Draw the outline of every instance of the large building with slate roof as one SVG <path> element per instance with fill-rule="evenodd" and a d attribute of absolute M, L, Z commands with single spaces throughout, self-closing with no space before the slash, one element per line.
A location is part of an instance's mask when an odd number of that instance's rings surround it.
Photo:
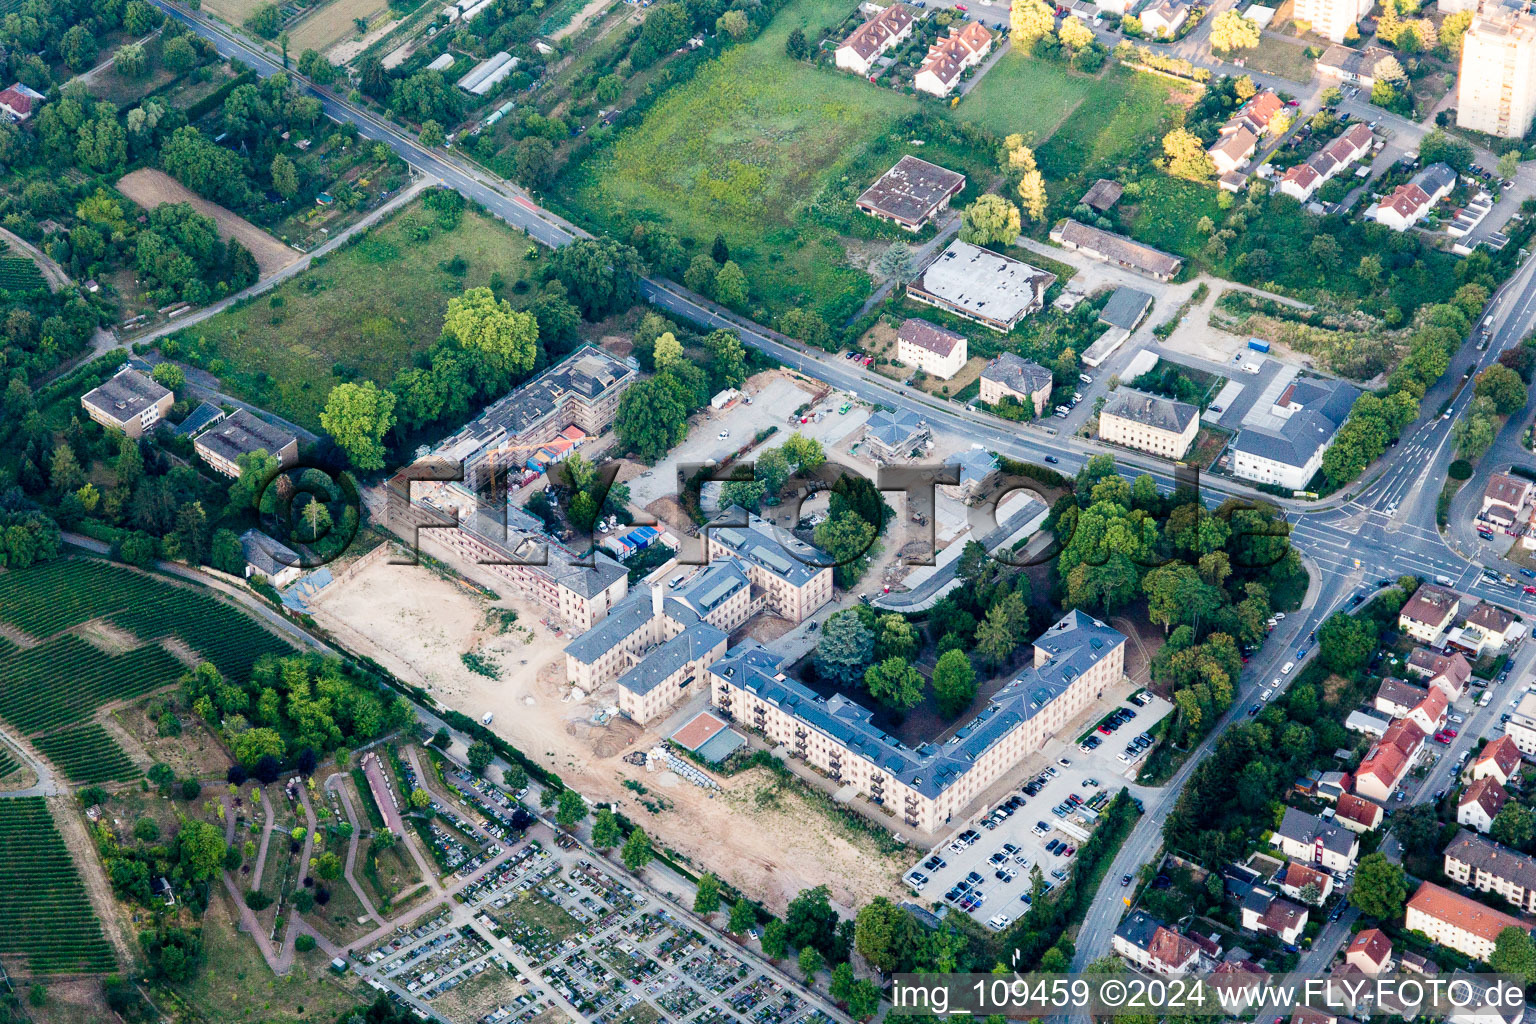
<path fill-rule="evenodd" d="M 832 561 L 829 556 L 777 529 L 759 517 L 734 506 L 719 515 L 705 530 L 706 560 L 710 562 L 735 558 L 768 607 L 777 615 L 795 624 L 802 622 L 831 599 L 833 583 Z M 745 526 L 730 525 L 745 522 Z"/>
<path fill-rule="evenodd" d="M 792 550 L 779 541 L 767 524 L 753 516 L 745 527 L 713 525 L 705 530 L 709 539 L 724 534 L 718 545 L 710 543 L 708 554 L 712 561 L 688 578 L 637 589 L 619 602 L 612 612 L 566 646 L 566 679 L 589 692 L 616 681 L 619 707 L 628 716 L 642 724 L 656 718 L 683 697 L 704 668 L 725 653 L 729 634 L 757 612 L 767 607 L 797 623 L 820 607 L 830 596 L 830 569 L 807 563 L 827 563 L 827 556 L 809 546 Z M 738 522 L 743 517 L 739 509 L 733 510 Z"/>
<path fill-rule="evenodd" d="M 1192 405 L 1122 386 L 1116 390 L 1099 414 L 1099 435 L 1101 440 L 1173 459 L 1181 459 L 1193 443 L 1199 428 L 1199 411 Z"/>
<path fill-rule="evenodd" d="M 573 436 L 566 431 L 572 426 L 588 437 L 596 436 L 613 423 L 622 393 L 637 379 L 636 367 L 588 344 L 486 408 L 481 415 L 439 445 L 432 456 L 463 465 L 466 485 L 476 491 L 486 486 L 496 474 L 520 470 L 538 455 L 540 448 L 563 436 Z"/>
<path fill-rule="evenodd" d="M 903 410 L 888 411 L 880 410 L 871 414 L 864 427 L 863 443 L 867 451 L 877 462 L 892 463 L 906 459 L 915 451 L 923 448 L 931 436 L 925 420 L 914 412 Z"/>
<path fill-rule="evenodd" d="M 1079 611 L 1071 611 L 1035 641 L 1033 663 L 1002 687 L 985 709 L 944 743 L 910 748 L 876 727 L 870 710 L 840 694 L 825 699 L 784 672 L 783 658 L 755 642 L 737 645 L 709 667 L 713 705 L 739 724 L 752 728 L 876 804 L 890 808 L 912 827 L 935 833 L 1021 760 L 1038 750 L 1124 677 L 1124 635 Z"/>
<path fill-rule="evenodd" d="M 1358 389 L 1342 381 L 1298 378 L 1285 387 L 1270 411 L 1278 427 L 1244 427 L 1232 442 L 1232 472 L 1238 478 L 1295 490 L 1303 490 L 1320 468 L 1324 455 L 1360 394 Z"/>
<path fill-rule="evenodd" d="M 1025 359 L 1011 352 L 1003 352 L 989 362 L 983 370 L 980 379 L 980 399 L 992 406 L 1000 405 L 1005 397 L 1011 397 L 1021 404 L 1032 403 L 1036 416 L 1044 416 L 1054 384 L 1051 371 L 1037 363 Z"/>
<path fill-rule="evenodd" d="M 610 613 L 628 593 L 628 569 L 600 549 L 584 560 L 544 532 L 543 523 L 522 509 L 506 503 L 490 508 L 461 484 L 415 483 L 416 491 L 402 473 L 387 483 L 388 528 L 430 555 L 450 561 L 472 577 L 511 584 L 522 594 L 548 608 L 571 630 L 587 630 Z"/>

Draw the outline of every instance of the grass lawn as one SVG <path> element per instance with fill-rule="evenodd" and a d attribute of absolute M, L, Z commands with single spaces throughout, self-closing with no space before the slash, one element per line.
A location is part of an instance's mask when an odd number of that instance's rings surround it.
<path fill-rule="evenodd" d="M 784 54 L 785 37 L 797 27 L 814 39 L 824 25 L 840 23 L 850 9 L 846 0 L 795 0 L 753 42 L 730 50 L 657 103 L 638 126 L 626 131 L 554 187 L 570 205 L 610 225 L 626 217 L 654 220 L 706 249 L 716 232 L 723 234 L 747 276 L 754 305 L 777 311 L 808 302 L 832 317 L 845 307 L 851 313 L 870 286 L 866 274 L 849 266 L 841 246 L 829 230 L 796 217 L 807 197 L 817 195 L 855 153 L 917 107 L 914 100 L 852 76 L 793 62 Z"/>
<path fill-rule="evenodd" d="M 438 338 L 447 301 L 469 287 L 486 285 L 496 273 L 509 285 L 524 276 L 527 237 L 495 219 L 466 210 L 457 228 L 445 232 L 418 200 L 363 237 L 269 293 L 178 334 L 181 347 L 221 378 L 228 391 L 313 430 L 319 430 L 319 414 L 332 387 L 348 379 L 370 379 L 383 386 Z M 455 256 L 466 262 L 462 276 L 451 272 Z"/>
<path fill-rule="evenodd" d="M 201 924 L 206 963 L 190 983 L 174 988 L 177 994 L 208 1019 L 233 1024 L 303 1021 L 334 1021 L 359 1004 L 372 1001 L 324 967 L 324 958 L 299 957 L 288 976 L 277 978 L 263 960 L 252 938 L 237 932 L 230 915 L 234 912 L 221 884 Z"/>
<path fill-rule="evenodd" d="M 949 114 L 959 121 L 976 123 L 1000 137 L 1017 132 L 1034 134 L 1037 142 L 1045 139 L 1086 100 L 1100 92 L 1102 83 L 1096 77 L 1070 71 L 1062 65 L 1033 57 L 1010 48 Z"/>
<path fill-rule="evenodd" d="M 1048 181 L 1059 181 L 1104 165 L 1125 161 L 1139 149 L 1163 134 L 1165 125 L 1184 98 L 1167 80 L 1111 64 L 1103 77 L 1093 81 L 1092 95 L 1037 152 L 1038 162 Z"/>
<path fill-rule="evenodd" d="M 1255 70 L 1280 76 L 1301 84 L 1309 84 L 1315 72 L 1315 62 L 1305 55 L 1306 44 L 1265 34 L 1261 36 L 1259 46 L 1246 56 L 1246 66 Z"/>
<path fill-rule="evenodd" d="M 1212 185 L 1203 185 L 1158 173 L 1148 175 L 1140 180 L 1141 195 L 1132 205 L 1122 198 L 1120 213 L 1129 217 L 1130 233 L 1138 240 L 1165 250 L 1188 255 L 1197 252 L 1204 243 L 1205 237 L 1196 230 L 1200 217 L 1207 216 L 1217 223 L 1223 218 L 1217 202 L 1218 189 Z"/>

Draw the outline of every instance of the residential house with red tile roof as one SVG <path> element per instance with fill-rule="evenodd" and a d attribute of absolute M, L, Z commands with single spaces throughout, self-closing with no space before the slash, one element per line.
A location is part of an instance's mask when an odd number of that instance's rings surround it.
<path fill-rule="evenodd" d="M 1471 676 L 1471 665 L 1461 653 L 1444 653 L 1420 647 L 1410 653 L 1406 668 L 1409 675 L 1426 680 L 1427 684 L 1442 689 L 1451 701 L 1457 700 L 1464 694 Z"/>
<path fill-rule="evenodd" d="M 1374 975 L 1383 973 L 1390 967 L 1393 947 L 1389 938 L 1379 928 L 1367 928 L 1358 933 L 1347 949 L 1346 954 L 1346 961 L 1364 973 Z"/>
<path fill-rule="evenodd" d="M 1353 793 L 1344 793 L 1337 798 L 1335 809 L 1335 818 L 1344 827 L 1355 833 L 1364 833 L 1379 827 L 1384 815 L 1384 808 L 1379 804 Z"/>
<path fill-rule="evenodd" d="M 836 67 L 864 76 L 869 74 L 874 61 L 888 50 L 910 37 L 915 19 L 912 10 L 901 3 L 893 3 L 873 18 L 856 28 L 835 51 Z"/>
<path fill-rule="evenodd" d="M 1488 743 L 1472 761 L 1467 771 L 1471 779 L 1493 778 L 1506 787 L 1519 774 L 1522 764 L 1522 755 L 1514 739 L 1506 735 Z"/>
<path fill-rule="evenodd" d="M 1303 895 L 1303 890 L 1310 885 L 1316 888 L 1318 896 L 1316 903 L 1324 901 L 1332 894 L 1334 883 L 1333 876 L 1327 872 L 1313 866 L 1292 861 L 1287 863 L 1284 871 L 1279 876 L 1279 886 L 1286 895 L 1304 902 L 1308 902 Z"/>
<path fill-rule="evenodd" d="M 949 34 L 931 47 L 913 80 L 913 88 L 942 98 L 953 91 L 965 70 L 980 63 L 993 48 L 992 34 L 980 22 L 970 21 L 961 29 L 951 26 Z"/>
<path fill-rule="evenodd" d="M 1459 606 L 1459 595 L 1445 587 L 1427 583 L 1421 585 L 1418 589 L 1401 608 L 1398 621 L 1399 629 L 1420 643 L 1433 646 L 1438 644 L 1453 622 Z"/>
<path fill-rule="evenodd" d="M 1475 781 L 1463 791 L 1458 801 L 1457 822 L 1485 834 L 1490 830 L 1492 822 L 1508 799 L 1508 793 L 1494 777 L 1484 777 Z"/>

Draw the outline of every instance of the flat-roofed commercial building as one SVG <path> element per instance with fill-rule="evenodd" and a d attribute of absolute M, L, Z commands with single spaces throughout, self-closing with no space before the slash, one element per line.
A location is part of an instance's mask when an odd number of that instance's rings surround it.
<path fill-rule="evenodd" d="M 856 205 L 859 210 L 871 216 L 894 223 L 909 231 L 918 231 L 964 189 L 966 180 L 963 175 L 907 154 L 859 196 Z"/>
<path fill-rule="evenodd" d="M 1018 260 L 960 241 L 954 241 L 907 286 L 908 295 L 916 301 L 940 308 L 1003 333 L 1010 331 L 1025 316 L 1042 307 L 1046 290 L 1055 279 L 1055 275 Z"/>
<path fill-rule="evenodd" d="M 174 403 L 173 393 L 136 369 L 126 367 L 81 398 L 81 402 L 90 419 L 104 426 L 119 430 L 131 438 L 140 437 L 166 416 Z"/>

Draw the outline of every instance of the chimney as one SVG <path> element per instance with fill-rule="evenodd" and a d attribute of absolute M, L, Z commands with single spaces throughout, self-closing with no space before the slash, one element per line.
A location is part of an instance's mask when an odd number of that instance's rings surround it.
<path fill-rule="evenodd" d="M 652 614 L 653 618 L 658 619 L 662 617 L 664 600 L 662 589 L 659 585 L 653 585 L 651 589 L 652 601 Z"/>

